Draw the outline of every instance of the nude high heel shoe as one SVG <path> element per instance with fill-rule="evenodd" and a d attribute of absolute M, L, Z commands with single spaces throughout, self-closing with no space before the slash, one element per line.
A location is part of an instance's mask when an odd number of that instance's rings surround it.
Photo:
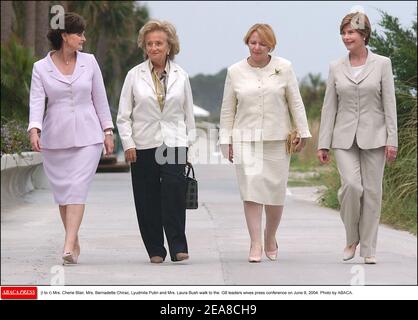
<path fill-rule="evenodd" d="M 76 244 L 74 248 L 73 258 L 75 262 L 76 263 L 77 263 L 79 255 L 80 255 L 80 245 L 78 244 Z"/>
<path fill-rule="evenodd" d="M 250 249 L 248 260 L 248 262 L 253 263 L 258 263 L 261 261 L 262 251 L 262 245 L 259 245 L 259 250 L 254 249 L 258 246 L 251 246 Z"/>
<path fill-rule="evenodd" d="M 373 256 L 369 257 L 365 257 L 364 259 L 364 263 L 367 264 L 376 264 L 377 262 L 376 258 Z"/>
<path fill-rule="evenodd" d="M 278 250 L 278 245 L 276 240 L 275 246 L 276 244 L 276 249 L 271 251 L 267 251 L 266 248 L 267 248 L 266 241 L 266 230 L 264 230 L 264 244 L 265 254 L 268 259 L 272 261 L 276 261 L 277 260 Z"/>
<path fill-rule="evenodd" d="M 74 258 L 74 256 L 72 252 L 65 252 L 62 257 L 63 261 L 63 265 L 70 265 L 77 264 L 77 262 Z"/>
<path fill-rule="evenodd" d="M 343 256 L 343 261 L 347 261 L 352 259 L 355 256 L 356 248 L 358 244 L 358 242 L 356 243 L 351 244 L 353 245 L 348 246 L 344 249 Z"/>

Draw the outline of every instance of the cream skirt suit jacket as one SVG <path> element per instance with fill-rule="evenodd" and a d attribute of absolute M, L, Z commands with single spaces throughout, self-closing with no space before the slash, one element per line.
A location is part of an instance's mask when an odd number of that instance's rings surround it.
<path fill-rule="evenodd" d="M 270 62 L 263 68 L 250 67 L 246 58 L 228 68 L 224 90 L 220 121 L 220 145 L 233 144 L 234 158 L 242 201 L 250 201 L 270 205 L 283 205 L 285 196 L 289 167 L 290 158 L 285 152 L 285 141 L 292 126 L 291 115 L 294 124 L 303 138 L 311 137 L 308 126 L 304 105 L 299 90 L 298 83 L 291 62 L 283 58 L 272 56 Z"/>
<path fill-rule="evenodd" d="M 351 71 L 351 67 L 348 55 L 331 64 L 321 117 L 318 149 L 329 149 L 333 147 L 341 180 L 341 187 L 338 193 L 341 209 L 340 213 L 346 230 L 347 245 L 360 242 L 360 256 L 365 257 L 375 256 L 377 234 L 380 216 L 382 193 L 382 184 L 385 162 L 385 146 L 398 146 L 396 104 L 394 82 L 391 63 L 390 59 L 373 53 L 369 49 L 368 56 L 361 72 L 356 77 Z"/>

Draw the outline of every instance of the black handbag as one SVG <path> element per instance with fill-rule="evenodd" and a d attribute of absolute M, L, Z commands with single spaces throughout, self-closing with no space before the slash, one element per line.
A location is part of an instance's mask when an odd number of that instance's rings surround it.
<path fill-rule="evenodd" d="M 185 174 L 186 186 L 186 209 L 197 209 L 198 207 L 198 183 L 195 177 L 194 169 L 192 165 L 193 164 L 187 163 L 185 169 L 186 167 L 187 171 Z M 192 176 L 190 178 L 190 172 L 192 172 Z"/>

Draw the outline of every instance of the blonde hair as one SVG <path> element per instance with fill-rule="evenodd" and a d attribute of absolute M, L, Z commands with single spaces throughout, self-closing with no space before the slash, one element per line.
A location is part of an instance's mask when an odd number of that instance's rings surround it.
<path fill-rule="evenodd" d="M 176 31 L 175 27 L 170 23 L 166 21 L 154 20 L 149 20 L 139 31 L 138 37 L 137 44 L 138 42 L 138 47 L 142 49 L 144 53 L 144 57 L 146 60 L 148 56 L 146 52 L 146 47 L 145 38 L 148 33 L 155 31 L 161 31 L 165 32 L 167 36 L 167 40 L 169 47 L 169 59 L 173 60 L 176 54 L 178 54 L 180 50 L 179 40 Z"/>
<path fill-rule="evenodd" d="M 350 25 L 352 29 L 355 29 L 358 33 L 362 35 L 365 40 L 365 45 L 368 45 L 371 33 L 371 27 L 370 22 L 367 16 L 363 13 L 359 12 L 354 12 L 356 13 L 351 13 L 346 15 L 342 20 L 341 24 L 340 25 L 340 34 L 342 34 L 344 28 L 348 25 Z"/>
<path fill-rule="evenodd" d="M 277 43 L 276 38 L 274 32 L 272 28 L 269 24 L 265 24 L 257 23 L 252 26 L 248 31 L 245 36 L 244 39 L 245 44 L 248 45 L 249 38 L 250 38 L 253 32 L 257 31 L 263 42 L 264 41 L 270 49 L 270 52 L 273 51 Z"/>

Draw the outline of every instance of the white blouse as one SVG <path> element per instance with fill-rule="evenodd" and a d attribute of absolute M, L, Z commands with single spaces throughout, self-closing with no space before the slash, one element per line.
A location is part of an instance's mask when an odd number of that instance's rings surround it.
<path fill-rule="evenodd" d="M 357 79 L 359 75 L 363 70 L 365 66 L 366 65 L 362 65 L 360 66 L 355 66 L 357 67 L 350 66 L 350 71 L 353 77 Z"/>

